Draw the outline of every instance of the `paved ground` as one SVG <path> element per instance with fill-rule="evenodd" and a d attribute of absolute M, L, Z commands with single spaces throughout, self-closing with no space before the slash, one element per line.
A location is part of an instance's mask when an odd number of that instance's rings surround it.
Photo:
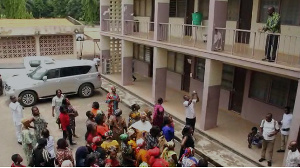
<path fill-rule="evenodd" d="M 2 138 L 0 138 L 0 157 L 0 167 L 6 166 L 10 166 L 11 162 L 10 158 L 12 154 L 18 153 L 24 156 L 23 151 L 21 146 L 17 144 L 15 134 L 15 130 L 12 121 L 12 117 L 10 111 L 8 107 L 8 101 L 6 97 L 2 96 L 0 98 L 0 105 L 2 108 L 2 116 L 0 119 L 0 125 Z M 90 98 L 84 99 L 80 98 L 75 95 L 69 97 L 73 106 L 79 111 L 79 115 L 76 119 L 76 123 L 77 125 L 76 130 L 76 134 L 81 138 L 74 138 L 78 145 L 70 147 L 73 149 L 73 153 L 75 153 L 77 147 L 85 145 L 84 135 L 86 130 L 85 123 L 86 119 L 85 112 L 91 109 L 92 101 L 98 101 L 100 104 L 100 108 L 105 112 L 107 108 L 105 102 L 106 92 L 100 89 L 96 91 L 94 96 Z M 48 127 L 52 136 L 57 140 L 62 137 L 62 132 L 60 131 L 55 123 L 55 119 L 51 115 L 51 98 L 46 100 L 41 100 L 37 105 L 40 110 L 41 114 L 49 124 Z M 118 106 L 123 110 L 123 115 L 128 121 L 128 116 L 130 109 L 122 103 Z M 25 108 L 24 113 L 25 117 L 31 116 L 31 108 Z M 176 149 L 179 153 L 179 144 L 177 141 L 176 145 Z M 26 164 L 25 157 L 24 157 L 24 164 Z M 129 101 L 127 100 L 123 100 L 124 102 Z"/>

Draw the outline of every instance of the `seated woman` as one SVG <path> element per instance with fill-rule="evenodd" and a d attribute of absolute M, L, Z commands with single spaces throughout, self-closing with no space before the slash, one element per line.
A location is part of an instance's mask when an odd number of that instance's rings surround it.
<path fill-rule="evenodd" d="M 254 145 L 257 146 L 259 148 L 263 147 L 262 146 L 262 141 L 263 139 L 261 135 L 260 136 L 257 128 L 258 127 L 253 127 L 251 132 L 248 135 L 248 148 L 251 148 L 253 144 Z"/>

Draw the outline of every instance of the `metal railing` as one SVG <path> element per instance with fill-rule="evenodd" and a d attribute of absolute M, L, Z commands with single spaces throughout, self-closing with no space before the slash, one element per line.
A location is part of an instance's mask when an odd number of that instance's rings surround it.
<path fill-rule="evenodd" d="M 207 28 L 206 26 L 202 26 L 185 24 L 178 24 L 164 23 L 160 23 L 158 29 L 158 40 L 176 44 L 204 49 L 206 49 L 207 35 Z"/>
<path fill-rule="evenodd" d="M 259 32 L 254 31 L 237 29 L 221 28 L 215 28 L 214 42 L 213 46 L 216 51 L 222 51 L 238 56 L 251 58 L 260 60 L 268 57 L 272 62 L 294 66 L 294 65 L 298 66 L 300 63 L 300 46 L 300 37 L 298 36 L 287 35 L 275 33 Z"/>
<path fill-rule="evenodd" d="M 125 20 L 124 23 L 125 35 L 134 36 L 141 38 L 147 39 L 151 39 L 152 41 L 154 34 L 154 22 L 148 22 L 129 20 Z"/>
<path fill-rule="evenodd" d="M 104 21 L 104 25 L 105 29 L 101 31 L 106 31 L 108 32 L 120 34 L 122 31 L 122 22 L 121 20 L 113 19 L 105 19 Z"/>

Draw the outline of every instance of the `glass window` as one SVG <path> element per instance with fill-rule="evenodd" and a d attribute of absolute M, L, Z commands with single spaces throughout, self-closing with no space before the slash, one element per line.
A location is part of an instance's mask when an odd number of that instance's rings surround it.
<path fill-rule="evenodd" d="M 139 60 L 145 61 L 144 60 L 145 53 L 144 50 L 144 45 L 139 45 Z"/>
<path fill-rule="evenodd" d="M 134 44 L 133 47 L 134 47 L 133 54 L 134 59 L 139 59 L 139 45 L 138 44 Z"/>
<path fill-rule="evenodd" d="M 223 66 L 222 77 L 222 81 L 221 85 L 223 89 L 230 90 L 234 89 L 233 88 L 234 77 L 234 73 L 235 67 L 233 66 L 228 65 L 224 64 Z"/>
<path fill-rule="evenodd" d="M 92 66 L 78 66 L 79 67 L 76 67 L 78 72 L 80 73 L 78 74 L 86 74 L 90 71 L 91 67 Z"/>
<path fill-rule="evenodd" d="M 295 101 L 297 90 L 298 82 L 293 80 L 291 80 L 290 84 L 289 95 L 287 105 L 288 106 L 290 107 L 293 112 Z"/>
<path fill-rule="evenodd" d="M 48 70 L 48 72 L 44 75 L 47 76 L 47 79 L 52 79 L 60 77 L 59 76 L 59 69 L 51 69 L 53 70 Z"/>
<path fill-rule="evenodd" d="M 240 8 L 240 0 L 228 0 L 227 13 L 227 20 L 230 21 L 238 21 L 239 14 Z"/>
<path fill-rule="evenodd" d="M 279 10 L 279 0 L 260 0 L 259 11 L 259 22 L 264 23 L 266 23 L 268 16 L 267 9 L 272 6 L 274 6 L 277 13 Z"/>
<path fill-rule="evenodd" d="M 299 25 L 300 19 L 300 9 L 299 11 L 300 5 L 300 1 L 298 0 L 281 0 L 280 7 L 281 23 L 287 25 Z"/>
<path fill-rule="evenodd" d="M 34 70 L 34 71 L 29 74 L 29 78 L 30 77 L 35 80 L 41 80 L 44 75 L 44 74 L 48 71 L 40 66 L 39 67 Z"/>
<path fill-rule="evenodd" d="M 176 1 L 178 0 L 170 0 L 170 6 L 169 13 L 169 17 L 176 17 L 177 5 Z"/>
<path fill-rule="evenodd" d="M 168 52 L 168 62 L 167 60 L 168 64 L 167 66 L 168 70 L 173 71 L 175 70 L 175 55 L 177 55 L 173 52 Z"/>
<path fill-rule="evenodd" d="M 199 12 L 202 13 L 203 17 L 203 20 L 208 20 L 209 14 L 209 0 L 200 0 L 199 3 Z"/>
<path fill-rule="evenodd" d="M 176 62 L 175 71 L 178 73 L 183 74 L 184 72 L 184 56 L 185 55 L 181 54 L 178 53 L 176 57 Z"/>
<path fill-rule="evenodd" d="M 286 78 L 274 77 L 272 80 L 272 82 L 270 92 L 270 96 L 269 103 L 274 104 L 274 105 L 282 107 L 286 105 L 287 98 L 289 87 L 289 80 L 284 79 Z"/>
<path fill-rule="evenodd" d="M 76 67 L 67 67 L 65 68 L 61 68 L 60 72 L 60 76 L 62 77 L 66 77 L 70 76 L 77 75 L 80 73 L 78 72 Z"/>
<path fill-rule="evenodd" d="M 196 59 L 195 73 L 196 75 L 195 74 L 196 79 L 197 79 L 203 82 L 204 81 L 205 65 L 205 59 L 197 58 Z"/>
<path fill-rule="evenodd" d="M 170 6 L 169 13 L 169 17 L 185 17 L 186 15 L 187 1 L 185 0 L 170 0 Z"/>
<path fill-rule="evenodd" d="M 150 63 L 151 61 L 151 47 L 145 46 L 145 62 Z"/>
<path fill-rule="evenodd" d="M 254 72 L 251 79 L 251 83 L 249 96 L 253 98 L 255 98 L 263 101 L 267 101 L 268 91 L 269 86 L 270 82 L 270 80 L 269 75 L 262 73 Z"/>

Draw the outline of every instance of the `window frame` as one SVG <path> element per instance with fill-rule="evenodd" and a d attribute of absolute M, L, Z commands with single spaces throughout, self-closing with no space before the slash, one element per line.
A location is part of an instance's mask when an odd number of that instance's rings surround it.
<path fill-rule="evenodd" d="M 133 59 L 136 60 L 141 61 L 150 65 L 151 63 L 151 57 L 153 57 L 153 51 L 151 55 L 151 49 L 152 47 L 140 44 L 134 43 L 133 46 Z M 149 47 L 150 49 L 150 62 L 147 62 L 146 59 L 146 47 Z M 140 59 L 140 49 L 142 45 L 143 51 L 143 59 Z M 138 49 L 136 53 L 135 49 L 135 47 L 136 45 Z"/>
<path fill-rule="evenodd" d="M 50 79 L 48 80 L 60 78 L 61 77 L 60 68 L 54 68 L 56 69 L 51 69 L 47 70 L 47 72 L 42 76 L 47 76 L 47 80 Z M 54 70 L 58 71 L 58 76 L 54 78 L 49 78 L 49 74 L 48 76 L 49 71 L 51 71 Z"/>
<path fill-rule="evenodd" d="M 187 4 L 188 6 L 187 1 L 183 1 L 185 2 L 185 8 L 184 6 L 185 13 L 184 11 L 184 16 L 178 16 L 178 8 L 179 10 L 178 5 L 179 7 L 178 2 L 180 0 L 172 0 L 174 1 L 170 0 L 170 5 L 171 7 L 171 3 L 175 3 L 176 8 L 175 15 L 176 16 L 172 16 L 170 12 L 169 13 L 169 17 L 174 18 L 186 18 L 187 8 Z"/>
<path fill-rule="evenodd" d="M 201 82 L 204 82 L 205 70 L 205 68 L 206 60 L 202 58 L 196 57 L 195 62 L 194 70 L 193 70 L 195 75 L 193 75 L 193 79 L 197 80 Z M 199 60 L 204 60 L 204 68 L 203 79 L 201 79 L 197 78 L 198 74 L 197 76 L 197 67 Z"/>
<path fill-rule="evenodd" d="M 174 56 L 174 61 L 173 65 L 174 69 L 172 69 L 168 67 L 167 66 L 167 70 L 178 74 L 184 75 L 184 69 L 183 67 L 183 72 L 178 72 L 176 71 L 177 61 L 178 58 L 180 53 L 169 51 L 168 50 L 168 55 L 169 57 L 169 53 L 173 53 L 175 54 L 171 56 Z M 184 54 L 183 53 L 182 57 L 186 56 Z M 184 64 L 183 65 L 184 67 Z"/>

